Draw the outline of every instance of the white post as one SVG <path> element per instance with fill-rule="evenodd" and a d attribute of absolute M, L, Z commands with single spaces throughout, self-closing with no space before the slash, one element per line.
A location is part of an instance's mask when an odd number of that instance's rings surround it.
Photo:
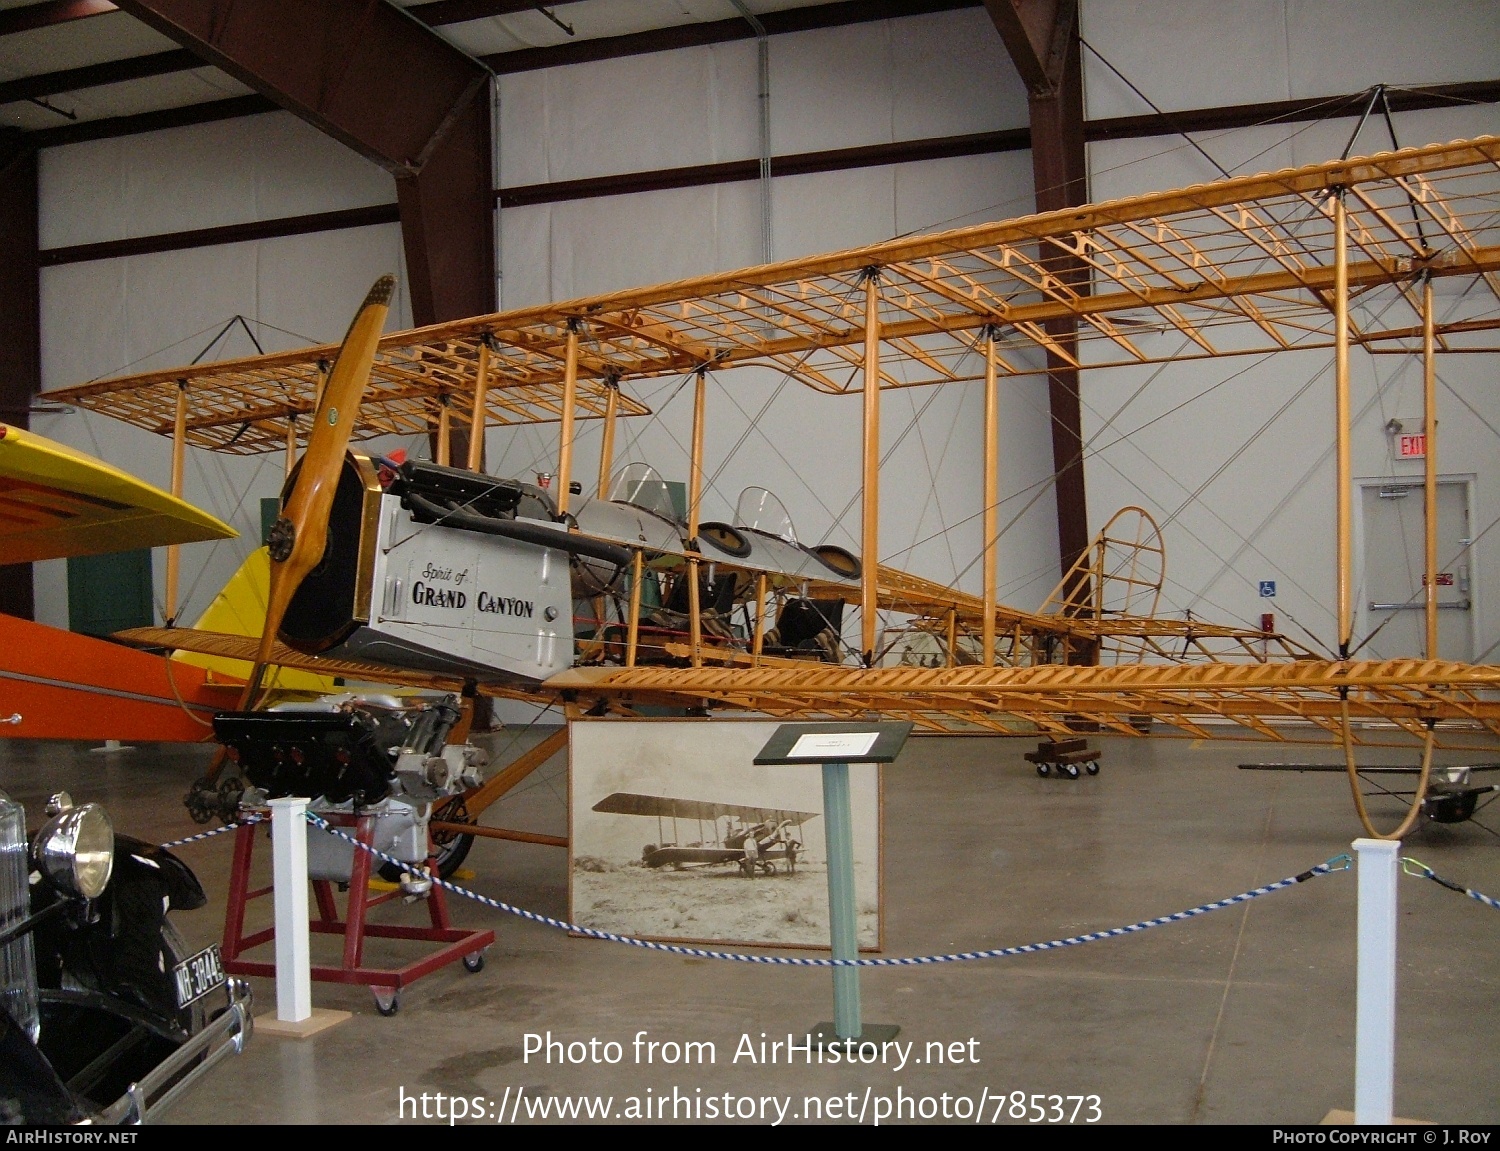
<path fill-rule="evenodd" d="M 1389 1125 L 1393 1118 L 1397 925 L 1397 891 L 1399 842 L 1361 838 L 1352 842 L 1358 863 L 1358 917 L 1355 1123 Z"/>
<path fill-rule="evenodd" d="M 306 812 L 309 800 L 305 798 L 281 798 L 268 801 L 272 811 L 273 867 L 277 1009 L 277 1020 L 284 1023 L 299 1023 L 311 1017 L 310 966 Z"/>

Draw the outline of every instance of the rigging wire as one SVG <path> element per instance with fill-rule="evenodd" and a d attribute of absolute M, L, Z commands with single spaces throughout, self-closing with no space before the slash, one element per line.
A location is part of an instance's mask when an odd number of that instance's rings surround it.
<path fill-rule="evenodd" d="M 1201 506 L 1241 539 L 1242 547 L 1235 558 L 1242 554 L 1244 546 L 1249 546 L 1258 555 L 1269 563 L 1275 563 L 1250 541 L 1271 521 L 1269 516 L 1263 519 L 1260 525 L 1256 527 L 1248 538 L 1217 514 L 1201 497 L 1203 492 L 1212 484 L 1241 456 L 1288 410 L 1320 379 L 1331 369 L 1332 364 L 1324 364 L 1297 392 L 1290 397 L 1227 459 L 1196 489 L 1192 491 L 1162 523 L 1163 528 L 1177 520 L 1188 507 L 1197 504 Z M 1377 404 L 1381 402 L 1385 390 L 1391 381 L 1381 384 L 1377 374 L 1375 395 L 1363 405 L 1352 421 L 1357 423 Z M 1320 468 L 1332 450 L 1331 448 L 1325 450 L 1304 474 L 1304 481 Z M 1398 295 L 1391 298 L 1374 318 L 1376 322 L 1402 298 Z M 1316 603 L 1318 598 L 1293 577 L 1287 577 L 1291 583 Z M 1223 564 L 1207 586 L 1211 586 L 1228 570 L 1234 560 L 1230 560 Z M 1284 509 L 1287 501 L 1283 500 L 1274 511 L 1278 512 Z M 1318 646 L 1331 650 L 1331 646 L 1317 639 Z M 1298 625 L 1312 637 L 1313 633 L 1298 621 Z M 1168 476 L 1174 483 L 1178 481 L 1168 472 Z M 1138 445 L 1128 444 L 1137 450 L 1141 451 Z"/>
<path fill-rule="evenodd" d="M 1307 131 L 1339 116 L 1337 109 L 1345 107 L 1360 95 L 1345 94 L 1328 98 L 1302 109 L 1279 113 L 1244 126 L 1224 129 L 1215 133 L 1203 133 L 1204 140 L 1211 143 L 1236 133 L 1286 122 L 1291 117 L 1325 108 L 1323 115 L 1310 121 L 1255 155 L 1235 166 L 1231 171 L 1238 171 L 1261 156 L 1281 146 Z M 1059 191 L 1064 185 L 1060 183 L 1045 189 L 1037 189 L 954 216 L 893 234 L 890 238 L 897 239 L 940 229 L 980 214 L 988 216 L 999 210 L 1033 204 L 1040 191 Z M 1096 178 L 1120 172 L 1139 164 L 1146 164 L 1189 149 L 1191 141 L 1111 166 L 1092 170 L 1091 177 Z M 1472 103 L 1487 103 L 1483 101 L 1468 101 Z"/>
<path fill-rule="evenodd" d="M 915 419 L 916 403 L 915 398 L 910 398 L 918 440 L 927 472 L 928 484 L 922 507 L 914 523 L 913 534 L 919 531 L 930 506 L 935 504 L 939 523 L 944 521 L 939 474 L 952 446 L 960 417 L 963 412 L 963 396 L 960 392 L 957 402 L 953 406 L 954 413 L 935 469 L 920 422 Z M 958 562 L 953 550 L 952 533 L 945 532 L 942 537 L 954 575 L 948 587 L 955 587 L 961 578 L 958 567 Z M 899 555 L 910 558 L 914 549 L 909 549 Z"/>
<path fill-rule="evenodd" d="M 1131 437 L 1137 434 L 1145 428 L 1188 406 L 1229 382 L 1264 364 L 1274 352 L 1267 352 L 1258 357 L 1254 362 L 1183 401 L 1126 433 L 1122 433 L 1118 438 L 1100 447 L 1097 443 L 1099 437 L 1114 424 L 1119 417 L 1144 391 L 1146 387 L 1157 379 L 1166 368 L 1167 363 L 1163 362 L 1125 401 L 1097 432 L 1093 434 L 1085 444 L 1078 458 L 1099 458 L 1102 454 L 1118 444 L 1124 443 L 1139 450 L 1138 446 L 1131 442 Z M 1264 426 L 1251 436 L 1235 455 L 1201 486 L 1198 492 L 1190 494 L 1162 525 L 1164 527 L 1179 517 L 1186 508 L 1195 502 L 1201 502 L 1201 491 L 1210 483 L 1241 454 L 1264 433 L 1272 422 L 1292 403 L 1306 393 L 1319 378 L 1327 372 L 1328 368 L 1326 364 L 1314 374 L 1302 387 Z M 1054 472 L 1053 475 L 1035 485 L 1037 489 L 1031 500 L 1000 530 L 1002 535 L 1018 522 L 1020 518 L 1056 481 L 1058 473 Z M 1295 619 L 1290 613 L 1285 613 L 1313 640 L 1314 644 L 1327 650 L 1327 645 L 1299 620 Z M 1207 549 L 1207 543 L 1193 531 L 1184 525 L 1179 525 L 1179 529 L 1184 531 Z M 1238 529 L 1224 521 L 1212 508 L 1208 508 L 1210 513 L 1238 536 Z M 1291 582 L 1316 602 L 1316 597 L 1309 592 L 1294 579 Z M 973 568 L 978 561 L 976 557 L 960 574 L 959 579 Z M 1241 536 L 1242 542 L 1250 546 L 1263 558 L 1267 558 L 1248 540 Z M 1382 315 L 1397 301 L 1393 298 L 1378 315 Z M 1238 614 L 1225 607 L 1220 608 L 1232 616 Z M 963 524 L 976 517 L 971 516 L 958 523 Z M 1174 476 L 1167 472 L 1168 478 L 1177 483 Z M 956 524 L 943 529 L 947 531 L 960 525 Z M 1118 472 L 1121 471 L 1111 462 L 1111 467 Z M 1179 345 L 1179 352 L 1186 343 L 1185 338 L 1183 344 Z M 1206 598 L 1200 592 L 1200 600 Z M 1160 464 L 1152 461 L 1159 469 Z M 1366 412 L 1370 405 L 1366 405 Z"/>
<path fill-rule="evenodd" d="M 1091 53 L 1155 112 L 1162 122 L 1183 138 L 1191 147 L 1206 159 L 1225 179 L 1230 178 L 1231 172 L 1226 168 L 1185 131 L 1177 127 L 1169 115 L 1090 43 L 1080 35 L 1079 44 Z"/>

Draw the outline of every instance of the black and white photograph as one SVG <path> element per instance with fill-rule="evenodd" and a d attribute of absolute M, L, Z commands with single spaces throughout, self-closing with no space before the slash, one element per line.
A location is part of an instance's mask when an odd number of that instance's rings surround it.
<path fill-rule="evenodd" d="M 817 765 L 758 767 L 751 762 L 779 725 L 757 721 L 606 720 L 574 723 L 572 739 L 572 764 L 570 901 L 574 923 L 615 933 L 683 941 L 825 948 L 829 945 L 828 895 L 821 773 Z M 880 945 L 880 806 L 878 765 L 850 766 L 859 947 L 870 951 Z"/>

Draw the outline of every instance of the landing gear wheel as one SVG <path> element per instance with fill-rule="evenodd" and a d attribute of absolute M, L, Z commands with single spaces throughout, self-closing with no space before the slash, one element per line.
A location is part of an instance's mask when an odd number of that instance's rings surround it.
<path fill-rule="evenodd" d="M 1068 764 L 1060 766 L 1060 771 L 1070 779 L 1075 780 L 1079 778 L 1080 774 L 1080 768 L 1075 764 Z"/>
<path fill-rule="evenodd" d="M 1091 761 L 1085 765 L 1085 769 L 1090 776 L 1098 776 L 1100 769 L 1098 762 Z"/>
<path fill-rule="evenodd" d="M 1045 778 L 1050 774 L 1050 765 L 1044 762 L 1036 764 L 1036 771 L 1039 776 Z"/>
<path fill-rule="evenodd" d="M 767 875 L 774 875 L 776 870 L 774 862 L 767 860 L 763 860 L 760 864 L 761 872 Z"/>
<path fill-rule="evenodd" d="M 483 951 L 479 951 L 469 955 L 465 955 L 462 959 L 463 966 L 469 973 L 478 973 L 484 968 L 485 962 L 485 957 Z"/>
<path fill-rule="evenodd" d="M 396 988 L 389 988 L 371 987 L 377 1012 L 384 1017 L 391 1017 L 398 1013 L 400 1005 L 400 991 Z"/>

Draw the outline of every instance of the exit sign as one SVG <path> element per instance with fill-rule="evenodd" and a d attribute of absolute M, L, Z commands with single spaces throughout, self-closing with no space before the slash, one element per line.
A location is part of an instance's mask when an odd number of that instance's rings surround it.
<path fill-rule="evenodd" d="M 1425 433 L 1401 433 L 1395 436 L 1396 455 L 1398 459 L 1424 459 L 1426 454 L 1426 438 Z"/>

